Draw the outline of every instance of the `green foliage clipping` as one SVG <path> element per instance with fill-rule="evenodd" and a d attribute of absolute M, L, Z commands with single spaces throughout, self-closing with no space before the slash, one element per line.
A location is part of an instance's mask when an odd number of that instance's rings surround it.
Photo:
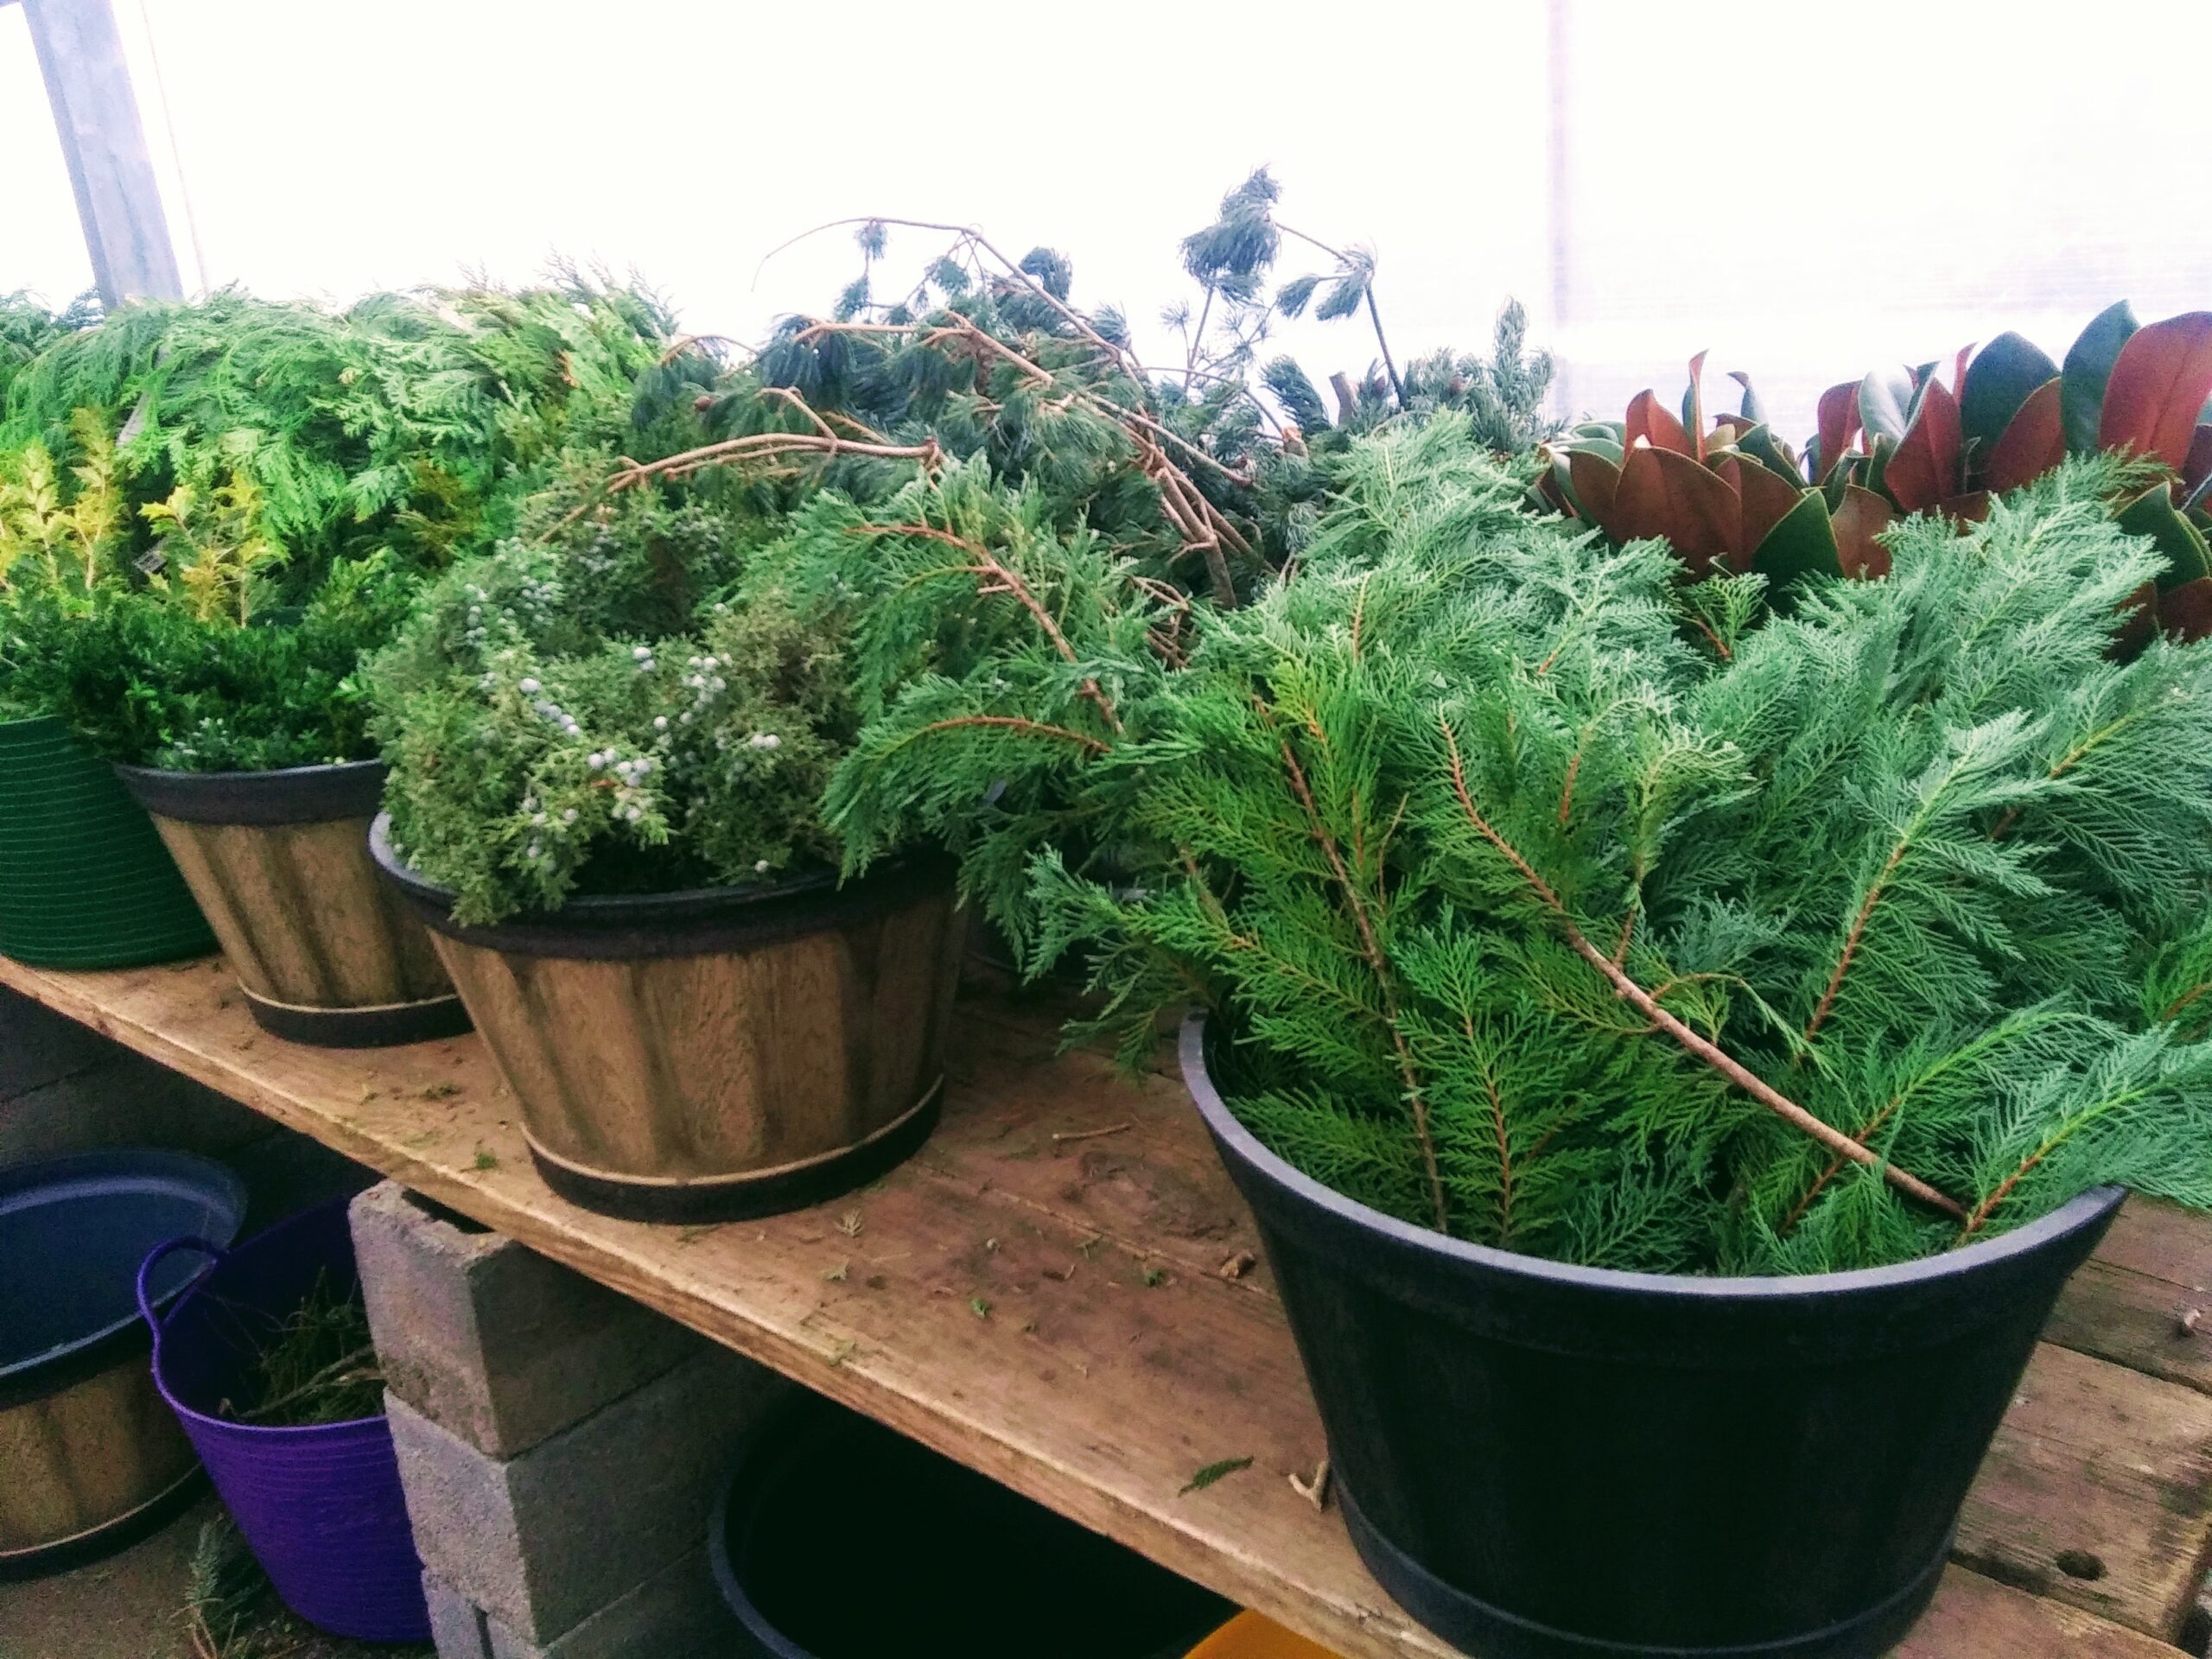
<path fill-rule="evenodd" d="M 1942 519 L 1913 519 L 1894 534 L 1889 580 L 1810 584 L 1787 618 L 1765 614 L 1756 576 L 1682 589 L 1663 544 L 1611 548 L 1522 512 L 1524 475 L 1497 466 L 1448 414 L 1363 442 L 1295 574 L 1243 609 L 1181 617 L 1121 573 L 1068 570 L 1067 672 L 912 682 L 861 734 L 830 793 L 854 861 L 925 830 L 968 839 L 969 885 L 1041 967 L 1070 949 L 1084 954 L 1132 1058 L 1194 996 L 1216 1011 L 1215 1071 L 1239 1117 L 1297 1166 L 1374 1207 L 1469 1239 L 1587 1263 L 1672 1272 L 1802 1272 L 1897 1262 L 2019 1224 L 2105 1180 L 2212 1203 L 2212 1062 L 2202 1044 L 2212 855 L 2212 655 L 2161 641 L 2126 663 L 2108 656 L 2124 600 L 2158 564 L 2104 517 L 2104 467 L 2076 462 L 1961 535 Z M 1692 1044 L 1703 1042 L 1868 1152 L 1869 1165 L 1838 1155 L 1756 1098 Z M 1899 1192 L 1885 1165 L 1931 1185 L 1952 1212 Z M 1131 619 L 1188 625 L 1166 656 Z M 1624 980 L 1683 1034 L 1620 991 Z"/>
<path fill-rule="evenodd" d="M 374 296 L 340 314 L 223 292 L 194 304 L 132 304 L 91 327 L 55 329 L 10 378 L 0 429 L 0 696 L 16 710 L 58 712 L 109 757 L 198 771 L 272 767 L 364 758 L 369 753 L 357 659 L 389 638 L 422 579 L 514 526 L 523 499 L 546 482 L 561 447 L 581 437 L 605 442 L 649 416 L 638 400 L 643 377 L 709 378 L 713 365 L 671 347 L 668 315 L 651 296 L 568 274 L 559 286 L 513 294 L 486 289 Z"/>

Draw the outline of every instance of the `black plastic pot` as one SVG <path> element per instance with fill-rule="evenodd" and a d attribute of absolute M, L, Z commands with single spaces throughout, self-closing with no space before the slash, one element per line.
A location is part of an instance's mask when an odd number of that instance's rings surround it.
<path fill-rule="evenodd" d="M 369 843 L 382 874 L 431 931 L 441 957 L 520 1106 L 524 1133 L 542 1175 L 563 1197 L 604 1213 L 665 1221 L 743 1218 L 809 1206 L 874 1179 L 920 1147 L 940 1112 L 944 1047 L 963 939 L 949 864 L 924 861 L 885 866 L 849 884 L 824 873 L 756 887 L 572 899 L 556 912 L 476 927 L 453 919 L 453 894 L 414 871 L 391 847 L 386 818 L 377 819 Z"/>
<path fill-rule="evenodd" d="M 710 1524 L 709 1551 L 716 1579 L 742 1630 L 735 1650 L 741 1659 L 899 1659 L 945 1654 L 976 1659 L 1178 1659 L 1235 1611 L 1220 1598 L 948 1459 L 817 1396 L 800 1396 L 751 1438 Z"/>
<path fill-rule="evenodd" d="M 285 1039 L 345 1048 L 397 1045 L 458 1034 L 467 1028 L 467 1014 L 422 926 L 378 879 L 366 849 L 366 827 L 378 808 L 385 767 L 374 760 L 257 772 L 199 773 L 118 765 L 115 773 L 149 815 L 217 937 L 257 1021 Z"/>
<path fill-rule="evenodd" d="M 1234 1179 L 1255 1211 L 1328 1436 L 1335 1485 L 1355 1546 L 1380 1581 L 1416 1618 L 1454 1644 L 1496 1659 L 1723 1656 L 1734 1659 L 1870 1659 L 1900 1639 L 1935 1593 L 1958 1511 L 2065 1279 L 2095 1248 L 2126 1194 L 2101 1188 L 2027 1227 L 1946 1255 L 1892 1268 L 1789 1279 L 1669 1277 L 1580 1268 L 1457 1242 L 1360 1206 L 1297 1172 L 1236 1122 L 1209 1078 L 1205 1020 L 1195 1016 L 1182 1031 L 1183 1077 Z"/>

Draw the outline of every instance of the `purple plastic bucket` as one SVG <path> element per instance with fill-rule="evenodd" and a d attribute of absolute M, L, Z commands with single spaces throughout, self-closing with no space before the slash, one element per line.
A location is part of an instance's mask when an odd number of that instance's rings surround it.
<path fill-rule="evenodd" d="M 296 1615 L 331 1634 L 371 1642 L 425 1641 L 430 1635 L 420 1562 L 414 1547 L 388 1422 L 383 1415 L 327 1425 L 277 1427 L 244 1424 L 216 1414 L 223 1401 L 251 1398 L 253 1357 L 327 1273 L 332 1287 L 351 1293 L 358 1281 L 343 1199 L 296 1215 L 226 1253 L 196 1237 L 172 1240 L 152 1251 L 140 1270 L 141 1295 L 157 1262 L 181 1249 L 211 1255 L 214 1264 L 164 1317 L 141 1305 L 155 1332 L 153 1370 L 156 1386 L 183 1426 L 219 1493 L 283 1603 Z"/>

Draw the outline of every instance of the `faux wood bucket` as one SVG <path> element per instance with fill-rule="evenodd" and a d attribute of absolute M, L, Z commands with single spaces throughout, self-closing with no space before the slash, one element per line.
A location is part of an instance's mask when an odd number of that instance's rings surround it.
<path fill-rule="evenodd" d="M 467 1030 L 467 1014 L 423 926 L 377 874 L 366 849 L 367 824 L 378 810 L 385 769 L 379 761 L 264 772 L 193 773 L 118 765 L 123 783 L 147 810 L 213 929 L 259 1024 L 285 1039 L 327 1046 L 365 1047 L 421 1041 Z"/>
<path fill-rule="evenodd" d="M 0 1171 L 0 1259 L 10 1269 L 0 1287 L 0 1581 L 64 1570 L 118 1549 L 156 1529 L 197 1496 L 200 1466 L 192 1446 L 155 1388 L 148 1335 L 133 1306 L 132 1261 L 176 1232 L 200 1232 L 228 1241 L 236 1233 L 245 1203 L 240 1183 L 222 1166 L 176 1153 L 122 1151 L 76 1155 Z M 189 1282 L 189 1264 L 178 1262 L 149 1286 L 149 1300 L 166 1306 Z"/>
<path fill-rule="evenodd" d="M 941 1096 L 944 1037 L 957 984 L 963 929 L 948 869 L 902 864 L 841 887 L 828 874 L 764 887 L 575 899 L 550 916 L 485 927 L 454 924 L 448 892 L 416 874 L 394 854 L 381 816 L 371 834 L 376 862 L 424 920 L 475 1024 L 518 1103 L 531 1151 L 549 1185 L 587 1208 L 643 1219 L 738 1218 L 804 1207 L 864 1183 L 912 1154 L 934 1128 Z"/>

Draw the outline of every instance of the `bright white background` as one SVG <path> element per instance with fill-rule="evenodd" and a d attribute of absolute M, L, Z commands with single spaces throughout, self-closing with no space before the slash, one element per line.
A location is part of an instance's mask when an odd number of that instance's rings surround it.
<path fill-rule="evenodd" d="M 116 0 L 187 280 L 334 298 L 479 271 L 522 282 L 557 252 L 639 271 L 676 297 L 689 327 L 753 338 L 779 312 L 825 308 L 857 260 L 842 232 L 754 269 L 770 246 L 824 219 L 873 213 L 977 223 L 1012 253 L 1046 242 L 1074 257 L 1078 302 L 1122 303 L 1159 361 L 1169 353 L 1154 315 L 1185 291 L 1174 245 L 1255 162 L 1275 168 L 1288 222 L 1378 251 L 1378 295 L 1398 353 L 1484 341 L 1497 304 L 1516 293 L 1567 365 L 1567 408 L 1611 410 L 1643 384 L 1675 391 L 1691 351 L 1757 372 L 1787 431 L 1802 432 L 1816 389 L 1886 360 L 1936 357 L 2010 325 L 2056 353 L 2108 299 L 2131 296 L 2145 318 L 2212 303 L 2212 215 L 2204 211 L 2212 3 L 2165 0 L 2097 7 L 1989 0 L 1857 0 L 1845 8 L 1566 0 L 1556 65 L 1546 0 L 1428 6 L 1376 0 L 1309 13 L 1290 4 L 732 4 L 681 0 Z M 0 283 L 66 298 L 90 277 L 21 9 L 0 6 Z M 1372 341 L 1351 322 L 1302 326 L 1286 339 L 1317 378 L 1369 363 Z M 1564 219 L 1554 219 L 1550 114 L 1555 88 L 1565 101 Z M 940 238 L 894 238 L 893 268 L 935 254 Z"/>

